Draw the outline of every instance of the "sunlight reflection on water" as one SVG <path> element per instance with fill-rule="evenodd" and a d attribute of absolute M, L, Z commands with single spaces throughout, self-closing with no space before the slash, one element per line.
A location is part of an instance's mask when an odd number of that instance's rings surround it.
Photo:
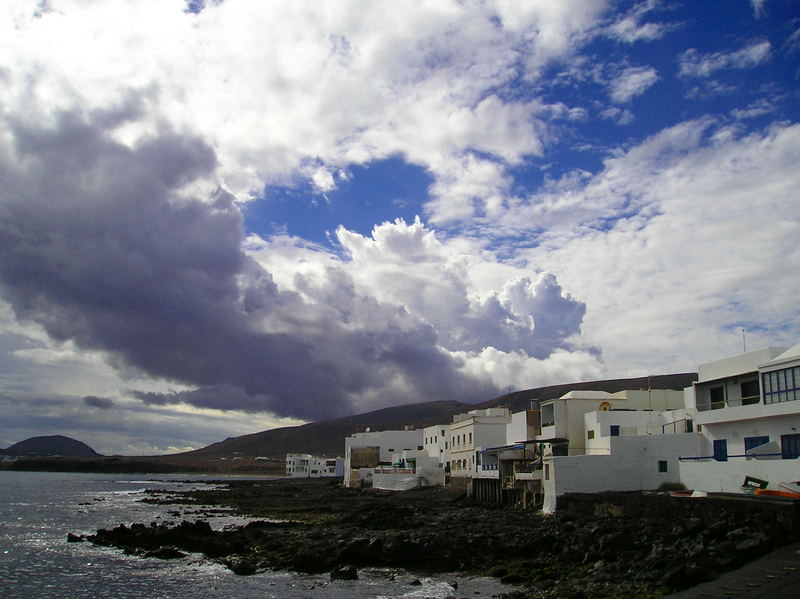
<path fill-rule="evenodd" d="M 142 523 L 205 519 L 216 529 L 243 523 L 247 520 L 216 509 L 204 511 L 201 506 L 160 505 L 141 502 L 146 489 L 186 490 L 206 486 L 200 482 L 173 482 L 174 475 L 145 480 L 117 475 L 46 473 L 0 471 L 0 597 L 7 599 L 62 598 L 67 597 L 85 598 L 146 599 L 153 597 L 168 599 L 227 599 L 231 597 L 246 599 L 340 599 L 453 597 L 451 582 L 458 581 L 458 596 L 488 597 L 511 589 L 491 579 L 471 578 L 454 575 L 419 579 L 420 585 L 411 585 L 416 577 L 408 572 L 384 569 L 362 570 L 358 581 L 330 581 L 327 575 L 312 576 L 281 572 L 268 572 L 245 577 L 233 574 L 226 568 L 195 555 L 178 560 L 143 559 L 86 543 L 67 543 L 67 533 L 92 534 L 99 528 L 110 528 L 119 524 Z"/>

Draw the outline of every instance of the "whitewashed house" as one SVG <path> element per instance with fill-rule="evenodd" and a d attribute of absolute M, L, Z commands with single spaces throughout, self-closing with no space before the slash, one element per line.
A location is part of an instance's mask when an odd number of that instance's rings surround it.
<path fill-rule="evenodd" d="M 680 475 L 679 459 L 685 452 L 696 450 L 702 442 L 694 428 L 690 413 L 684 406 L 684 393 L 679 390 L 629 390 L 612 393 L 600 391 L 572 391 L 559 398 L 541 403 L 542 429 L 536 439 L 542 444 L 543 462 L 542 483 L 544 492 L 543 511 L 549 513 L 555 510 L 557 497 L 568 492 L 592 492 L 626 490 L 657 489 L 662 483 L 677 483 Z"/>
<path fill-rule="evenodd" d="M 481 449 L 479 456 L 478 464 L 474 477 L 483 478 L 496 478 L 511 477 L 513 483 L 515 472 L 521 473 L 520 464 L 530 462 L 534 459 L 535 443 L 532 441 L 541 430 L 539 410 L 525 410 L 510 414 L 510 418 L 505 428 L 505 439 L 503 445 Z M 525 475 L 521 478 L 531 478 L 530 467 L 525 467 Z"/>
<path fill-rule="evenodd" d="M 450 428 L 448 424 L 439 424 L 423 428 L 423 447 L 427 455 L 438 460 L 443 470 L 448 465 L 449 459 L 449 430 Z"/>
<path fill-rule="evenodd" d="M 423 438 L 422 429 L 409 429 L 403 430 L 394 430 L 374 432 L 366 431 L 353 434 L 345 439 L 344 478 L 344 487 L 372 486 L 375 467 L 380 466 L 392 466 L 394 453 L 406 451 L 421 451 L 423 447 Z"/>
<path fill-rule="evenodd" d="M 291 478 L 310 478 L 333 477 L 339 477 L 343 476 L 344 468 L 344 461 L 342 457 L 328 458 L 306 454 L 290 453 L 286 455 L 286 475 Z"/>
<path fill-rule="evenodd" d="M 634 430 L 641 431 L 643 424 L 641 415 L 627 416 L 633 411 L 650 413 L 683 410 L 685 406 L 684 394 L 680 391 L 657 389 L 646 389 L 642 390 L 626 390 L 615 393 L 587 390 L 571 391 L 558 398 L 540 402 L 541 420 L 541 433 L 536 436 L 537 440 L 555 445 L 556 454 L 566 451 L 566 455 L 585 455 L 590 441 L 600 434 L 599 430 L 591 428 L 587 430 L 583 415 L 593 412 L 610 412 L 611 414 L 601 420 L 607 427 L 608 436 L 616 436 L 637 434 Z M 658 431 L 654 415 L 644 416 L 647 433 L 652 434 Z"/>
<path fill-rule="evenodd" d="M 392 454 L 392 464 L 377 465 L 373 470 L 372 486 L 377 489 L 403 491 L 423 486 L 443 485 L 445 481 L 445 473 L 438 457 L 432 457 L 424 450 L 404 450 Z"/>
<path fill-rule="evenodd" d="M 769 489 L 780 490 L 780 482 L 800 482 L 800 353 L 800 344 L 791 348 L 769 347 L 702 364 L 698 368 L 699 379 L 687 392 L 687 407 L 695 411 L 694 421 L 697 429 L 702 433 L 703 444 L 696 452 L 683 454 L 680 464 L 680 481 L 690 489 L 709 491 L 740 492 L 747 476 L 765 482 Z"/>
<path fill-rule="evenodd" d="M 479 472 L 479 454 L 484 449 L 506 445 L 506 427 L 511 421 L 511 414 L 507 408 L 489 408 L 472 410 L 464 414 L 455 415 L 450 425 L 449 436 L 449 451 L 450 475 L 456 477 L 473 477 Z"/>

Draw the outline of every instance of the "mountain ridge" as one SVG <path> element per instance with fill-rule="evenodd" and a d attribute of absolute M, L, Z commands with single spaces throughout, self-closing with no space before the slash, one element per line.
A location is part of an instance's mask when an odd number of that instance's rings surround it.
<path fill-rule="evenodd" d="M 31 437 L 0 450 L 0 454 L 15 456 L 44 456 L 53 457 L 57 456 L 70 457 L 103 457 L 99 453 L 83 442 L 61 435 Z"/>
<path fill-rule="evenodd" d="M 190 457 L 234 457 L 238 456 L 282 458 L 287 453 L 306 453 L 330 457 L 344 455 L 344 438 L 369 427 L 371 431 L 390 430 L 411 426 L 418 428 L 451 422 L 453 415 L 471 410 L 495 407 L 507 407 L 513 412 L 529 409 L 532 401 L 540 401 L 559 397 L 571 390 L 596 390 L 612 392 L 635 389 L 669 389 L 680 390 L 691 385 L 697 378 L 697 373 L 691 372 L 553 385 L 512 392 L 479 404 L 468 404 L 456 401 L 438 401 L 406 404 L 331 420 L 308 423 L 300 426 L 278 428 L 227 439 L 196 450 L 172 455 Z"/>

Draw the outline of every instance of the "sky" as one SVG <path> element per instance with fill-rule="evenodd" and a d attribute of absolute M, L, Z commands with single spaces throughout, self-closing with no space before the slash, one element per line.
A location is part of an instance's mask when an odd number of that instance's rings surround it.
<path fill-rule="evenodd" d="M 486 401 L 508 391 L 571 382 L 694 371 L 698 364 L 759 347 L 793 345 L 800 341 L 800 11 L 796 0 L 561 0 L 278 1 L 248 0 L 4 0 L 0 11 L 0 448 L 35 435 L 66 434 L 108 454 L 163 454 L 206 446 L 227 437 L 426 400 Z"/>

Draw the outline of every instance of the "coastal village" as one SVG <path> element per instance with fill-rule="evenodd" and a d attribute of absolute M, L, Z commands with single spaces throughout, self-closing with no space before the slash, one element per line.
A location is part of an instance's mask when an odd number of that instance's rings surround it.
<path fill-rule="evenodd" d="M 648 388 L 615 392 L 574 390 L 554 399 L 531 402 L 530 409 L 513 413 L 502 407 L 473 410 L 454 416 L 452 421 L 423 428 L 358 432 L 344 439 L 344 457 L 330 458 L 294 453 L 286 455 L 286 475 L 293 478 L 342 476 L 344 486 L 400 491 L 444 484 L 460 489 L 479 502 L 539 508 L 545 513 L 554 513 L 563 494 L 611 491 L 658 490 L 697 496 L 715 493 L 800 497 L 800 377 L 800 343 L 791 348 L 768 347 L 698 365 L 696 382 L 682 391 Z"/>

